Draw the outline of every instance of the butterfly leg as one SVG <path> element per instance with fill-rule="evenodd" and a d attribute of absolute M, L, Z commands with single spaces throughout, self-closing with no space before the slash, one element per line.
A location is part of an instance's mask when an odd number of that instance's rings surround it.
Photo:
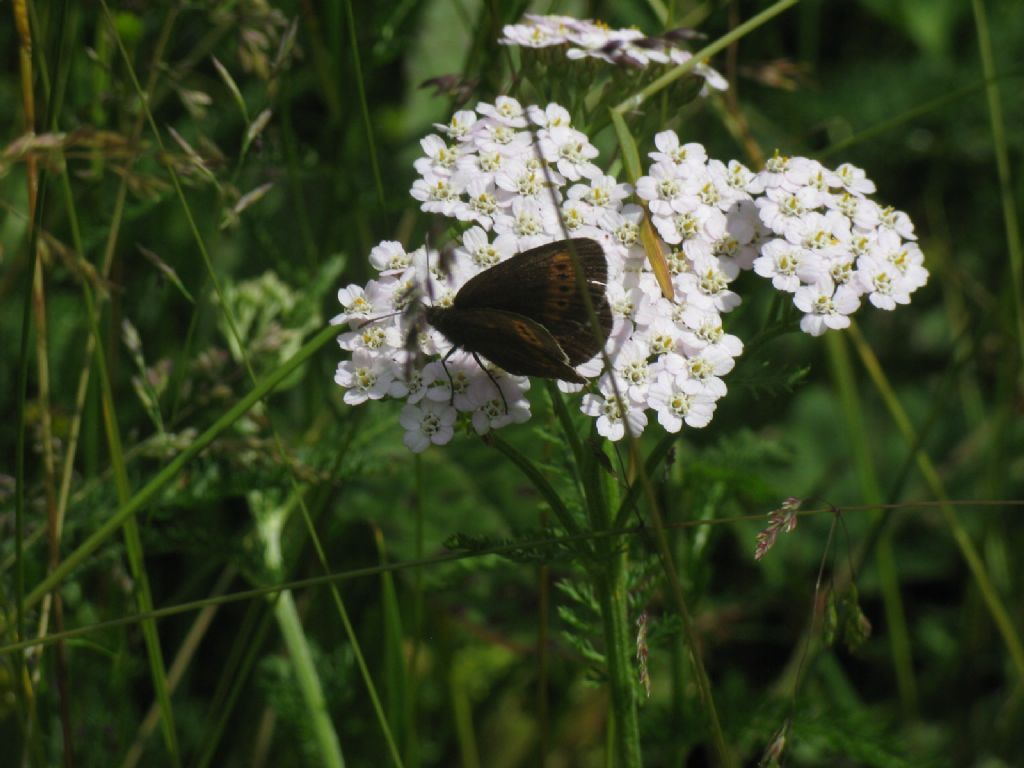
<path fill-rule="evenodd" d="M 453 355 L 457 348 L 456 346 L 452 346 L 440 361 L 443 369 L 448 379 L 451 394 L 449 402 L 450 405 L 454 406 L 454 382 L 446 363 L 449 358 Z"/>
<path fill-rule="evenodd" d="M 473 351 L 472 356 L 479 366 L 488 377 L 497 389 L 500 398 L 503 404 L 506 416 L 509 412 L 508 405 L 503 391 L 495 378 L 488 369 L 484 365 L 477 354 Z"/>

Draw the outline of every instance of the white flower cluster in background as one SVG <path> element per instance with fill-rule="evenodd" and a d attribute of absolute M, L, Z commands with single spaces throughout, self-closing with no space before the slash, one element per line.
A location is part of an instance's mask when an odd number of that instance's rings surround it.
<path fill-rule="evenodd" d="M 926 284 L 928 276 L 909 215 L 889 207 L 883 207 L 867 197 L 876 187 L 861 169 L 846 163 L 831 171 L 812 159 L 774 156 L 756 177 L 763 191 L 756 201 L 760 222 L 764 231 L 758 257 L 752 264 L 756 273 L 771 280 L 775 288 L 793 294 L 793 302 L 804 315 L 799 327 L 815 337 L 829 330 L 849 327 L 849 315 L 858 309 L 864 296 L 877 309 L 892 310 L 899 304 L 909 304 L 911 294 Z"/>
<path fill-rule="evenodd" d="M 536 49 L 565 45 L 567 58 L 574 60 L 589 58 L 599 59 L 609 63 L 641 68 L 654 64 L 674 66 L 682 64 L 693 58 L 693 54 L 675 45 L 671 35 L 650 37 L 636 29 L 612 29 L 602 22 L 555 15 L 526 14 L 522 23 L 505 26 L 499 44 Z M 710 89 L 723 91 L 728 89 L 728 82 L 721 74 L 707 64 L 702 62 L 695 65 L 693 72 L 704 79 L 703 96 Z"/>
<path fill-rule="evenodd" d="M 447 357 L 447 373 L 439 360 L 452 346 L 437 330 L 423 325 L 417 302 L 449 307 L 460 287 L 473 276 L 522 251 L 566 237 L 588 237 L 601 243 L 608 261 L 607 298 L 615 320 L 605 349 L 612 367 L 605 371 L 600 355 L 576 368 L 581 375 L 596 379 L 582 399 L 581 411 L 596 418 L 598 432 L 612 441 L 643 432 L 652 411 L 666 431 L 707 426 L 726 387 L 723 379 L 743 349 L 742 341 L 724 331 L 721 318 L 742 302 L 731 286 L 741 271 L 751 269 L 788 293 L 804 316 L 800 328 L 814 335 L 845 326 L 865 294 L 876 308 L 892 309 L 928 278 L 908 217 L 867 199 L 874 186 L 859 169 L 845 165 L 833 171 L 810 159 L 774 157 L 759 174 L 738 163 L 709 159 L 700 143 L 682 143 L 672 130 L 657 134 L 648 175 L 639 178 L 636 190 L 604 174 L 595 162 L 598 152 L 559 104 L 525 108 L 513 98 L 503 97 L 458 113 L 421 142 L 425 155 L 414 163 L 419 177 L 410 191 L 423 210 L 463 222 L 461 241 L 445 258 L 424 248 L 409 253 L 397 242 L 382 241 L 369 255 L 380 276 L 364 286 L 351 285 L 338 292 L 344 311 L 331 322 L 350 324 L 339 340 L 352 357 L 339 365 L 336 377 L 349 405 L 390 396 L 408 400 L 401 416 L 406 445 L 415 452 L 450 440 L 461 415 L 479 433 L 529 419 L 528 380 L 489 366 L 486 372 L 462 349 Z M 670 270 L 674 299 L 663 297 L 639 239 L 644 211 L 638 200 L 646 203 Z M 562 391 L 579 391 L 583 386 L 559 382 Z"/>
<path fill-rule="evenodd" d="M 793 302 L 804 315 L 799 327 L 814 336 L 850 326 L 849 315 L 858 309 L 864 295 L 875 308 L 890 310 L 911 300 L 909 295 L 925 284 L 928 276 L 908 215 L 877 204 L 866 196 L 876 189 L 862 170 L 846 163 L 831 171 L 817 161 L 800 157 L 788 158 L 776 154 L 757 175 L 736 161 L 709 160 L 701 144 L 681 144 L 674 131 L 658 133 L 649 174 L 638 180 L 636 195 L 647 202 L 653 223 L 662 239 L 673 248 L 682 250 L 699 275 L 704 273 L 709 257 L 716 257 L 721 272 L 731 281 L 739 270 L 752 268 L 760 276 L 771 279 L 775 289 L 793 294 Z"/>

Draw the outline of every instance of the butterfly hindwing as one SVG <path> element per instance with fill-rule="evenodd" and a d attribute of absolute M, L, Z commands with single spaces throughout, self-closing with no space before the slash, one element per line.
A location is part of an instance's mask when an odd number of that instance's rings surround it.
<path fill-rule="evenodd" d="M 551 243 L 523 252 L 475 276 L 462 287 L 455 298 L 454 306 L 459 309 L 493 309 L 511 312 L 529 318 L 545 328 L 565 354 L 571 366 L 579 365 L 599 352 L 612 327 L 612 315 L 606 298 L 607 264 L 602 246 L 590 238 L 576 238 Z M 582 270 L 586 288 L 599 321 L 600 342 L 589 323 L 585 303 L 578 288 L 573 260 L 573 251 Z"/>
<path fill-rule="evenodd" d="M 508 372 L 517 375 L 544 377 L 582 383 L 586 380 L 575 372 L 560 345 L 544 326 L 526 316 L 502 310 L 451 307 L 431 309 L 428 313 L 428 321 L 456 346 L 481 355 Z"/>

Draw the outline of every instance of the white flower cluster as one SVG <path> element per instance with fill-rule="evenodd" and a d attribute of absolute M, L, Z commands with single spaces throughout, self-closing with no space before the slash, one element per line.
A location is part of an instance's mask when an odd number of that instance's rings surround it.
<path fill-rule="evenodd" d="M 772 280 L 774 288 L 794 294 L 793 302 L 804 315 L 799 327 L 815 337 L 829 330 L 849 327 L 849 315 L 857 309 L 864 295 L 875 308 L 890 310 L 910 302 L 910 294 L 926 284 L 928 276 L 909 215 L 889 207 L 882 207 L 865 196 L 874 192 L 876 187 L 861 169 L 846 163 L 831 171 L 812 159 L 774 156 L 757 176 L 762 193 L 756 201 L 760 222 L 765 231 L 759 257 L 752 263 L 756 273 Z"/>
<path fill-rule="evenodd" d="M 650 37 L 635 29 L 611 29 L 604 23 L 556 15 L 526 14 L 524 23 L 504 26 L 500 44 L 534 49 L 565 45 L 567 58 L 574 60 L 589 58 L 599 59 L 609 63 L 641 68 L 654 64 L 679 65 L 693 58 L 692 53 L 673 44 L 670 37 Z M 705 63 L 697 63 L 692 71 L 706 81 L 701 95 L 706 95 L 708 89 L 727 90 L 729 84 L 720 73 Z"/>
<path fill-rule="evenodd" d="M 845 165 L 832 172 L 811 159 L 776 157 L 757 175 L 736 161 L 709 160 L 701 144 L 681 142 L 672 130 L 657 134 L 648 174 L 638 180 L 635 196 L 646 203 L 666 256 L 675 295 L 673 301 L 663 297 L 639 239 L 644 207 L 631 201 L 635 190 L 607 175 L 594 163 L 598 153 L 585 134 L 572 127 L 568 112 L 558 104 L 524 109 L 515 99 L 501 97 L 460 113 L 421 142 L 425 155 L 414 163 L 419 175 L 410 192 L 423 209 L 466 223 L 459 246 L 443 261 L 436 251 L 407 252 L 397 242 L 382 242 L 369 255 L 380 278 L 338 292 L 344 311 L 331 322 L 351 324 L 338 340 L 353 356 L 339 365 L 336 377 L 350 405 L 387 396 L 408 399 L 401 416 L 406 445 L 415 452 L 450 440 L 460 413 L 478 433 L 529 419 L 528 377 L 512 376 L 490 365 L 485 372 L 467 352 L 458 349 L 443 366 L 436 358 L 450 351 L 451 344 L 414 311 L 419 300 L 449 307 L 460 287 L 473 276 L 519 252 L 569 236 L 590 238 L 602 244 L 608 263 L 607 298 L 615 320 L 605 348 L 612 367 L 605 371 L 600 355 L 576 368 L 583 377 L 596 378 L 596 386 L 582 398 L 581 411 L 596 418 L 598 432 L 612 441 L 643 432 L 651 410 L 668 432 L 707 425 L 727 387 L 722 379 L 743 349 L 741 340 L 724 332 L 721 317 L 742 301 L 730 286 L 743 268 L 771 278 L 777 289 L 794 293 L 794 303 L 805 315 L 800 327 L 815 335 L 844 325 L 864 294 L 878 307 L 892 309 L 928 278 L 907 215 L 879 207 L 864 196 L 875 188 L 859 169 Z M 559 382 L 562 391 L 578 391 L 582 386 Z M 434 359 L 418 370 L 414 364 L 423 356 Z"/>
<path fill-rule="evenodd" d="M 686 255 L 698 275 L 703 275 L 714 257 L 722 274 L 731 281 L 740 269 L 753 268 L 758 275 L 771 279 L 775 289 L 794 294 L 793 302 L 804 315 L 799 327 L 814 336 L 850 326 L 849 315 L 858 309 L 864 294 L 875 307 L 888 310 L 910 302 L 910 294 L 926 283 L 928 274 L 908 215 L 888 207 L 882 207 L 865 196 L 876 189 L 862 170 L 846 163 L 831 171 L 817 161 L 801 157 L 789 158 L 776 154 L 757 175 L 736 161 L 709 160 L 701 144 L 681 144 L 673 131 L 658 133 L 649 175 L 638 180 L 637 195 L 646 202 L 661 239 Z M 677 272 L 670 255 L 670 269 Z"/>

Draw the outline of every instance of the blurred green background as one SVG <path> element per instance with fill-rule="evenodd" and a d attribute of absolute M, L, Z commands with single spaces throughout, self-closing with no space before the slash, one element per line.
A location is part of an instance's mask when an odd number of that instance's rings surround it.
<path fill-rule="evenodd" d="M 841 580 L 855 559 L 860 600 L 874 633 L 855 654 L 841 648 L 810 655 L 797 698 L 789 698 L 832 518 L 807 518 L 760 563 L 751 558 L 761 520 L 677 529 L 673 540 L 727 737 L 744 764 L 754 764 L 789 715 L 788 765 L 1012 766 L 1024 763 L 1022 678 L 940 509 L 912 504 L 938 498 L 913 459 L 916 448 L 928 456 L 952 501 L 1024 499 L 1024 399 L 1005 206 L 1020 212 L 1024 25 L 1017 0 L 806 0 L 777 17 L 711 63 L 733 80 L 735 102 L 654 100 L 630 120 L 644 157 L 659 126 L 704 144 L 712 157 L 750 162 L 749 147 L 860 165 L 878 185 L 877 199 L 910 213 L 932 278 L 908 308 L 858 313 L 859 328 L 917 432 L 908 444 L 846 335 L 781 337 L 741 360 L 709 428 L 680 434 L 672 463 L 657 473 L 658 496 L 669 524 L 765 513 L 791 495 L 848 509 L 826 560 Z M 386 0 L 374 3 L 237 1 L 112 3 L 113 23 L 144 86 L 164 148 L 154 139 L 101 3 L 32 2 L 37 133 L 47 135 L 47 102 L 55 83 L 62 97 L 51 125 L 65 135 L 36 155 L 47 180 L 41 215 L 52 433 L 58 475 L 70 438 L 89 328 L 82 283 L 100 300 L 100 331 L 132 493 L 252 388 L 167 166 L 180 173 L 188 205 L 259 377 L 275 369 L 337 312 L 336 289 L 369 279 L 369 249 L 385 238 L 417 247 L 438 228 L 409 196 L 420 139 L 451 114 L 453 101 L 419 85 L 429 78 L 458 73 L 479 81 L 469 103 L 491 100 L 510 84 L 507 54 L 493 41 L 526 10 L 563 13 L 657 33 L 667 25 L 663 2 L 549 3 Z M 468 547 L 548 534 L 545 506 L 517 469 L 472 435 L 414 458 L 403 446 L 395 403 L 346 408 L 332 379 L 341 353 L 329 343 L 268 399 L 225 432 L 141 510 L 138 518 L 153 606 L 166 606 L 323 573 L 290 493 L 299 482 L 332 572 L 438 555 L 454 533 L 478 536 Z M 344 581 L 341 592 L 406 765 L 605 765 L 607 713 L 601 668 L 587 654 L 601 633 L 572 557 L 482 556 Z M 322 765 L 322 747 L 300 699 L 298 673 L 270 602 L 257 598 L 162 618 L 156 625 L 166 661 L 183 660 L 172 698 L 180 762 L 189 765 Z M 35 699 L 26 700 L 13 652 L 0 658 L 0 738 L 13 764 L 50 765 L 62 760 L 59 679 L 64 677 L 77 765 L 174 764 L 158 728 L 144 722 L 155 694 L 140 625 L 132 621 L 67 640 L 64 676 L 51 645 L 29 657 Z M 0 36 L 0 290 L 0 403 L 4 417 L 0 495 L 0 644 L 12 643 L 17 583 L 14 486 L 20 337 L 30 269 L 25 155 L 12 145 L 25 133 L 17 34 L 7 2 Z M 636 535 L 635 607 L 653 616 L 650 660 L 654 691 L 640 711 L 646 765 L 702 765 L 710 759 L 700 709 L 646 537 Z M 333 729 L 349 765 L 383 765 L 389 754 L 329 591 L 317 586 L 293 593 Z M 85 398 L 61 544 L 65 556 L 108 519 L 119 503 L 95 366 Z M 118 533 L 62 584 L 64 625 L 77 628 L 139 612 L 125 545 Z M 962 504 L 957 514 L 1018 634 L 1023 627 L 1020 507 Z M 29 346 L 23 570 L 27 592 L 47 573 L 46 498 L 35 340 Z M 533 420 L 502 435 L 535 462 L 556 468 L 563 448 L 538 382 Z M 677 3 L 670 26 L 694 26 L 712 41 L 765 7 L 763 3 Z M 764 324 L 772 293 L 749 273 L 737 282 L 745 305 L 726 319 L 727 330 L 750 340 Z M 1003 191 L 981 56 L 992 55 L 1010 176 Z M 898 584 L 906 645 L 897 649 L 882 594 L 878 552 Z M 268 556 L 267 535 L 284 505 L 280 564 Z M 616 143 L 607 127 L 594 138 L 606 163 Z M 883 518 L 858 505 L 906 503 Z M 988 45 L 979 49 L 978 11 L 987 19 Z M 124 320 L 137 329 L 139 344 L 124 343 Z M 34 635 L 41 617 L 36 605 L 25 622 Z M 652 425 L 644 449 L 662 436 Z"/>

